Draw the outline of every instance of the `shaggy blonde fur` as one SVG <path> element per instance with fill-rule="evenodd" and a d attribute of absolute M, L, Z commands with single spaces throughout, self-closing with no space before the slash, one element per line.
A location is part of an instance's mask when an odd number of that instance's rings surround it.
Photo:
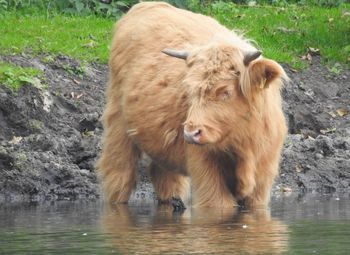
<path fill-rule="evenodd" d="M 267 206 L 272 183 L 277 174 L 281 150 L 287 131 L 285 120 L 281 107 L 280 87 L 287 77 L 281 66 L 275 62 L 261 57 L 253 61 L 247 67 L 242 63 L 245 54 L 256 50 L 248 41 L 222 26 L 212 18 L 175 8 L 165 3 L 138 3 L 117 23 L 110 56 L 110 78 L 107 94 L 107 103 L 103 118 L 105 131 L 102 152 L 98 165 L 107 198 L 110 202 L 127 202 L 130 194 L 135 185 L 137 162 L 142 151 L 147 153 L 153 161 L 150 172 L 155 188 L 161 200 L 168 200 L 172 197 L 184 198 L 189 192 L 188 174 L 192 181 L 194 206 L 232 207 L 241 199 L 250 207 Z M 170 57 L 161 52 L 166 48 L 188 51 L 189 55 L 186 60 Z M 184 130 L 191 132 L 200 130 L 199 144 L 187 144 L 184 140 Z"/>

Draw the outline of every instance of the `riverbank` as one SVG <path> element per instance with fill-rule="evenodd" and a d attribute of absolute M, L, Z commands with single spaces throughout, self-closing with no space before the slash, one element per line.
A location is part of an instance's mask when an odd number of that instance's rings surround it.
<path fill-rule="evenodd" d="M 94 199 L 101 197 L 100 185 L 94 169 L 94 165 L 101 148 L 100 142 L 102 131 L 100 120 L 104 105 L 104 93 L 108 75 L 108 67 L 104 64 L 82 64 L 77 60 L 64 56 L 57 56 L 46 62 L 46 56 L 34 56 L 24 54 L 11 56 L 1 56 L 0 61 L 24 67 L 32 67 L 42 71 L 45 89 L 29 84 L 22 86 L 18 91 L 14 91 L 5 86 L 0 86 L 0 202 L 17 201 L 26 201 Z M 283 88 L 284 108 L 289 124 L 289 134 L 285 144 L 279 177 L 274 186 L 273 193 L 293 192 L 297 193 L 308 192 L 327 193 L 331 192 L 350 193 L 350 116 L 349 112 L 350 84 L 350 70 L 344 70 L 337 74 L 322 65 L 319 56 L 313 56 L 309 68 L 300 71 L 284 66 L 292 81 Z M 148 182 L 148 178 L 141 174 L 138 189 L 133 197 L 134 200 L 154 197 L 152 187 Z M 144 170 L 148 161 L 144 159 L 140 164 L 140 169 Z"/>

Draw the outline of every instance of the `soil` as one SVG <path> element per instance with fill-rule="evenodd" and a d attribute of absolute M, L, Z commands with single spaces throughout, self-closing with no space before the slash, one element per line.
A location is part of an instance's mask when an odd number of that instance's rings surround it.
<path fill-rule="evenodd" d="M 95 63 L 84 65 L 73 59 L 63 56 L 52 57 L 48 63 L 45 56 L 35 57 L 26 55 L 0 56 L 0 61 L 13 63 L 17 65 L 42 69 L 48 89 L 40 89 L 30 85 L 25 85 L 16 93 L 0 84 L 0 202 L 17 201 L 33 201 L 54 200 L 95 199 L 101 196 L 99 181 L 94 169 L 94 165 L 101 148 L 100 144 L 102 129 L 100 119 L 105 101 L 104 96 L 108 75 L 108 66 Z M 331 73 L 321 62 L 318 56 L 314 56 L 308 69 L 298 72 L 284 65 L 292 81 L 283 88 L 284 106 L 290 133 L 286 141 L 281 164 L 280 176 L 274 185 L 273 194 L 284 192 L 350 192 L 350 70 L 345 70 L 338 74 Z M 144 171 L 150 159 L 144 158 L 140 163 L 140 175 L 137 189 L 130 200 L 135 201 L 155 198 L 154 191 Z"/>

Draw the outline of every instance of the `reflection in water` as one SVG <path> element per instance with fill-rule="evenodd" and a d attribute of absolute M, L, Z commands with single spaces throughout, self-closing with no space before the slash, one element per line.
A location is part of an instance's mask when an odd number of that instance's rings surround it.
<path fill-rule="evenodd" d="M 217 254 L 240 254 L 244 253 L 253 254 L 279 254 L 288 250 L 289 231 L 287 226 L 278 220 L 271 218 L 269 211 L 263 210 L 259 210 L 252 212 L 240 212 L 233 209 L 218 210 L 212 209 L 198 209 L 186 210 L 183 215 L 172 214 L 172 208 L 166 206 L 142 208 L 138 207 L 129 207 L 125 205 L 118 205 L 113 207 L 106 207 L 102 219 L 103 231 L 109 234 L 110 240 L 117 251 L 123 254 L 128 253 L 146 254 L 165 253 L 193 253 L 206 254 L 210 253 Z"/>
<path fill-rule="evenodd" d="M 231 210 L 218 211 L 205 209 L 201 210 L 188 208 L 183 215 L 172 214 L 172 208 L 166 207 L 156 207 L 151 203 L 126 206 L 121 205 L 111 208 L 105 208 L 102 201 L 78 202 L 64 201 L 37 205 L 29 204 L 0 204 L 0 254 L 142 254 L 187 254 L 191 253 L 204 254 L 295 254 L 299 255 L 308 254 L 349 254 L 350 218 L 350 200 L 348 194 L 340 198 L 336 195 L 326 196 L 310 196 L 273 197 L 271 204 L 272 218 L 267 211 L 260 210 L 252 212 L 243 212 Z"/>

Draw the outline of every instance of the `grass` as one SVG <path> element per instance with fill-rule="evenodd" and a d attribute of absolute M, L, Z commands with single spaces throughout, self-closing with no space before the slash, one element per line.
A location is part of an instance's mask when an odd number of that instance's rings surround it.
<path fill-rule="evenodd" d="M 287 63 L 296 68 L 307 66 L 306 61 L 299 58 L 306 54 L 308 47 L 319 49 L 322 57 L 329 65 L 339 62 L 343 65 L 348 65 L 350 56 L 350 5 L 343 5 L 333 8 L 323 8 L 316 6 L 297 6 L 291 5 L 285 8 L 269 6 L 255 6 L 251 7 L 235 5 L 231 3 L 218 2 L 206 7 L 198 7 L 200 12 L 213 16 L 229 28 L 245 31 L 247 37 L 253 39 L 263 51 L 265 56 L 281 62 Z M 40 14 L 36 13 L 29 15 L 24 12 L 10 12 L 3 13 L 0 19 L 0 34 L 4 35 L 0 41 L 0 54 L 17 54 L 23 52 L 29 52 L 35 54 L 47 53 L 52 54 L 62 54 L 86 61 L 98 61 L 102 63 L 107 63 L 112 29 L 115 19 L 92 16 L 68 16 L 59 14 L 47 16 L 47 13 Z"/>
<path fill-rule="evenodd" d="M 26 84 L 30 84 L 36 87 L 41 88 L 45 88 L 45 85 L 42 84 L 43 74 L 40 70 L 33 68 L 16 66 L 11 64 L 0 62 L 0 84 L 2 84 L 9 88 L 13 91 L 16 91 L 21 87 Z"/>
<path fill-rule="evenodd" d="M 307 64 L 299 58 L 306 54 L 309 48 L 319 49 L 322 57 L 325 62 L 332 65 L 337 62 L 344 64 L 349 64 L 350 60 L 350 5 L 345 5 L 335 8 L 323 8 L 316 6 L 301 6 L 291 5 L 285 8 L 274 7 L 270 6 L 257 6 L 247 7 L 224 3 L 219 3 L 220 6 L 213 6 L 206 11 L 206 13 L 217 18 L 223 24 L 232 29 L 239 29 L 246 32 L 246 36 L 256 41 L 263 51 L 265 56 L 291 65 L 298 68 Z"/>
<path fill-rule="evenodd" d="M 11 54 L 15 53 L 28 52 L 36 54 L 44 53 L 48 53 L 56 55 L 61 54 L 67 55 L 81 60 L 90 61 L 98 61 L 102 63 L 106 63 L 108 58 L 109 51 L 108 47 L 111 39 L 111 31 L 115 20 L 102 18 L 94 16 L 78 17 L 73 17 L 58 15 L 48 17 L 43 14 L 24 15 L 14 12 L 4 13 L 0 21 L 0 34 L 4 35 L 0 41 L 0 54 Z"/>

